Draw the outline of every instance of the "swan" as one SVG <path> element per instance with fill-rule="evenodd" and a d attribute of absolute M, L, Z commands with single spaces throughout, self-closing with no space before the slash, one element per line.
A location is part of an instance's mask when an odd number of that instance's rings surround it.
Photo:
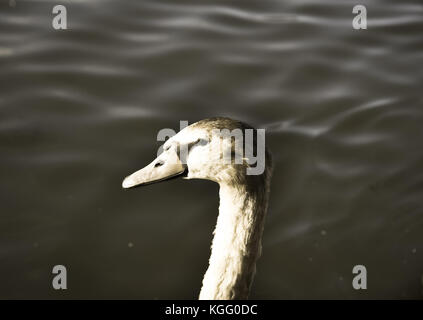
<path fill-rule="evenodd" d="M 268 205 L 272 167 L 270 152 L 265 148 L 265 165 L 263 173 L 258 175 L 247 175 L 247 169 L 251 163 L 243 154 L 242 163 L 237 164 L 236 161 L 222 162 L 222 154 L 227 151 L 232 155 L 243 152 L 239 145 L 235 144 L 234 139 L 222 140 L 222 135 L 218 135 L 218 131 L 226 129 L 230 130 L 239 129 L 244 133 L 246 129 L 254 129 L 247 124 L 227 118 L 208 118 L 192 124 L 184 128 L 164 143 L 162 153 L 147 166 L 126 177 L 121 184 L 124 189 L 145 185 L 181 176 L 185 179 L 204 179 L 213 181 L 219 184 L 219 195 L 220 201 L 219 212 L 212 242 L 209 265 L 203 279 L 202 286 L 199 296 L 200 300 L 220 300 L 247 299 L 255 272 L 257 260 L 261 254 L 261 241 L 265 217 Z M 187 152 L 184 156 L 181 151 L 184 147 Z"/>

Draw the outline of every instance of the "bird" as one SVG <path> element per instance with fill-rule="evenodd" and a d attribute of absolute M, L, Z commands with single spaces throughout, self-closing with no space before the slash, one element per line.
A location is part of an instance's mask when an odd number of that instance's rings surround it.
<path fill-rule="evenodd" d="M 270 182 L 273 169 L 270 151 L 265 146 L 263 156 L 264 168 L 260 174 L 248 174 L 248 169 L 252 169 L 252 155 L 247 153 L 247 141 L 246 132 L 249 130 L 254 132 L 254 128 L 243 122 L 223 117 L 216 117 L 201 120 L 184 128 L 164 142 L 161 154 L 147 166 L 126 177 L 122 183 L 122 187 L 126 189 L 163 181 L 173 178 L 181 177 L 185 179 L 204 179 L 213 181 L 219 184 L 219 212 L 212 242 L 208 268 L 204 276 L 199 296 L 199 300 L 241 300 L 248 299 L 251 287 L 256 271 L 256 263 L 261 254 L 263 228 L 269 200 Z M 241 144 L 232 136 L 227 136 L 220 134 L 225 130 L 242 133 Z M 258 153 L 258 135 L 255 133 L 252 145 L 252 151 Z M 229 161 L 221 161 L 228 154 L 232 157 Z"/>

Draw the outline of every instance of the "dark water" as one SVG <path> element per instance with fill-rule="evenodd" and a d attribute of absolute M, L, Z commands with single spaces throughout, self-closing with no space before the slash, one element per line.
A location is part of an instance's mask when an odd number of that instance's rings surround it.
<path fill-rule="evenodd" d="M 422 298 L 423 290 L 423 80 L 423 1 L 240 1 L 69 1 L 62 2 L 68 9 L 68 31 L 55 31 L 51 26 L 53 1 L 0 1 L 0 298 L 197 298 L 208 260 L 210 243 L 218 209 L 218 186 L 210 182 L 175 180 L 131 191 L 121 190 L 122 177 L 152 161 L 161 142 L 156 141 L 157 132 L 164 127 L 178 129 L 180 120 L 196 121 L 211 116 L 229 116 L 267 129 L 267 145 L 273 152 L 276 165 L 263 249 L 251 298 Z M 51 286 L 53 265 L 64 264 L 68 270 L 68 290 L 57 292 Z M 352 30 L 352 7 L 358 3 L 368 6 L 368 30 Z M 358 292 L 351 287 L 353 265 L 366 265 L 368 273 L 368 290 Z"/>

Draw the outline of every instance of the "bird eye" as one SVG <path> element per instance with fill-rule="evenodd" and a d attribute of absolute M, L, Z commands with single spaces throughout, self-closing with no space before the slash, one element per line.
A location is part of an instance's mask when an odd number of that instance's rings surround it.
<path fill-rule="evenodd" d="M 163 165 L 164 163 L 165 162 L 161 160 L 157 162 L 156 163 L 154 166 L 155 167 L 159 167 Z"/>
<path fill-rule="evenodd" d="M 164 151 L 168 151 L 170 149 L 170 145 L 166 145 L 168 146 L 164 147 Z"/>

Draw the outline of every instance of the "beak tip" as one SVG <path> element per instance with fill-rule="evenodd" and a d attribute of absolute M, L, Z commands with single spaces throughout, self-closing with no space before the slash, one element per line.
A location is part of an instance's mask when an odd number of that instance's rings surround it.
<path fill-rule="evenodd" d="M 131 180 L 130 182 L 130 178 L 129 180 L 128 177 L 124 179 L 122 183 L 122 187 L 123 189 L 127 189 L 131 187 L 132 185 Z"/>

